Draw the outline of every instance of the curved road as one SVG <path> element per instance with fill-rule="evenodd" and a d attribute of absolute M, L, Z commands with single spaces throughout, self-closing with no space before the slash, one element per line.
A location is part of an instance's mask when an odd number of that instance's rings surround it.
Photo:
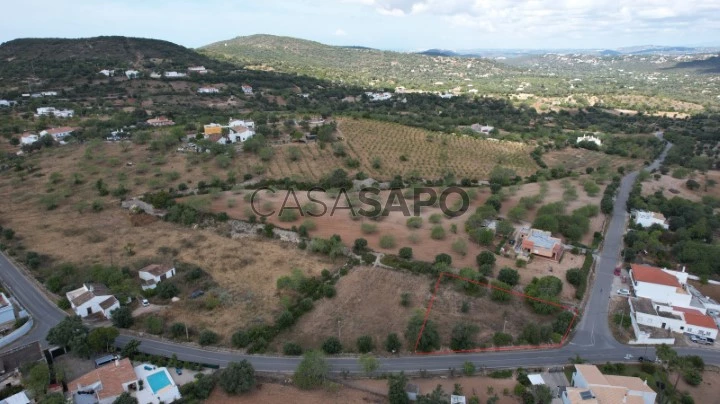
<path fill-rule="evenodd" d="M 465 354 L 439 354 L 404 356 L 380 358 L 380 371 L 446 371 L 450 368 L 461 369 L 464 361 L 472 361 L 477 367 L 494 368 L 541 367 L 567 364 L 569 360 L 577 355 L 591 362 L 622 362 L 627 353 L 637 357 L 648 353 L 653 356 L 652 348 L 627 346 L 617 342 L 611 334 L 608 323 L 608 307 L 614 270 L 622 248 L 622 240 L 627 220 L 626 203 L 638 172 L 633 172 L 623 178 L 620 185 L 603 247 L 596 265 L 595 277 L 584 313 L 569 343 L 562 348 L 501 352 L 492 352 Z M 301 359 L 296 357 L 248 355 L 228 350 L 213 350 L 175 343 L 170 341 L 147 338 L 136 338 L 142 341 L 140 350 L 146 353 L 170 356 L 175 353 L 180 360 L 225 366 L 228 362 L 248 359 L 258 371 L 281 372 L 292 373 Z M 12 293 L 35 319 L 35 326 L 27 335 L 4 349 L 39 339 L 46 347 L 45 335 L 50 328 L 59 322 L 65 315 L 36 288 L 35 283 L 3 256 L 0 254 L 0 276 Z M 363 372 L 355 357 L 333 357 L 328 359 L 335 373 L 344 370 L 354 373 Z M 681 354 L 700 354 L 707 363 L 720 365 L 720 350 L 694 347 L 676 349 Z M 668 144 L 659 158 L 649 168 L 658 168 L 672 144 Z M 115 344 L 122 346 L 134 337 L 129 335 L 121 335 Z"/>

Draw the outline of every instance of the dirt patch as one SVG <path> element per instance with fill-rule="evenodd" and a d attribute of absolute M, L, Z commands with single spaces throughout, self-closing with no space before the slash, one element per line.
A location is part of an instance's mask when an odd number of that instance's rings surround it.
<path fill-rule="evenodd" d="M 515 404 L 519 402 L 517 397 L 511 395 L 516 382 L 514 378 L 506 379 L 494 379 L 489 377 L 479 376 L 473 377 L 438 378 L 420 379 L 410 379 L 410 383 L 417 384 L 420 388 L 420 394 L 426 394 L 430 393 L 440 384 L 444 391 L 449 394 L 454 390 L 454 384 L 460 384 L 463 389 L 463 393 L 468 400 L 472 395 L 477 395 L 482 403 L 486 402 L 490 398 L 497 395 L 499 404 Z M 360 380 L 353 383 L 360 386 L 371 389 L 374 391 L 387 391 L 387 381 L 383 380 Z"/>
<path fill-rule="evenodd" d="M 692 386 L 687 384 L 681 376 L 677 386 L 678 391 L 689 393 L 694 399 L 696 403 L 716 402 L 718 401 L 712 401 L 711 397 L 717 397 L 718 388 L 720 387 L 720 370 L 715 367 L 710 368 L 706 365 L 706 369 L 703 373 L 703 382 L 698 386 Z M 673 382 L 677 378 L 676 374 L 669 374 L 669 380 Z"/>
<path fill-rule="evenodd" d="M 689 283 L 697 289 L 704 295 L 709 297 L 718 302 L 720 302 L 720 285 L 714 285 L 710 284 L 704 285 L 700 282 L 691 280 L 687 283 Z"/>
<path fill-rule="evenodd" d="M 340 387 L 337 391 L 315 390 L 301 390 L 294 386 L 271 383 L 263 383 L 261 387 L 250 393 L 235 396 L 231 396 L 223 392 L 221 388 L 216 387 L 207 402 L 222 404 L 245 404 L 268 403 L 286 403 L 305 404 L 328 403 L 366 404 L 369 403 L 384 403 L 388 401 L 373 394 L 345 387 Z"/>
<path fill-rule="evenodd" d="M 676 196 L 696 202 L 701 201 L 703 196 L 711 196 L 716 198 L 720 198 L 720 185 L 708 185 L 713 183 L 720 184 L 720 172 L 714 171 L 710 171 L 705 174 L 693 174 L 687 178 L 675 178 L 669 175 L 662 175 L 658 180 L 653 177 L 642 183 L 642 193 L 644 196 L 651 195 L 659 191 L 667 198 L 670 199 Z M 691 190 L 685 185 L 689 177 L 700 183 L 700 188 L 697 190 Z"/>
<path fill-rule="evenodd" d="M 627 322 L 630 314 L 630 307 L 626 298 L 615 296 L 611 298 L 608 311 L 608 320 L 611 331 L 616 340 L 626 344 L 631 340 L 636 338 L 632 326 L 626 328 L 621 326 L 615 322 L 615 315 L 617 314 L 621 315 L 620 321 Z"/>
<path fill-rule="evenodd" d="M 542 158 L 549 167 L 555 167 L 562 166 L 567 169 L 584 171 L 584 168 L 589 167 L 595 169 L 602 166 L 607 166 L 614 172 L 617 167 L 629 165 L 628 164 L 637 166 L 643 162 L 637 159 L 633 159 L 610 155 L 600 152 L 579 148 L 568 147 L 562 150 L 553 151 L 543 154 Z"/>

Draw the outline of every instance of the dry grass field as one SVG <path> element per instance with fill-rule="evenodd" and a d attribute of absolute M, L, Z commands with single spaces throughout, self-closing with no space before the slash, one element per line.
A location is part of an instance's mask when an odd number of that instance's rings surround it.
<path fill-rule="evenodd" d="M 658 191 L 662 192 L 665 197 L 669 199 L 676 196 L 697 202 L 701 201 L 703 196 L 711 196 L 716 198 L 720 198 L 720 185 L 710 185 L 713 184 L 720 184 L 720 172 L 716 171 L 709 171 L 705 174 L 693 173 L 687 178 L 675 178 L 670 175 L 663 175 L 658 179 L 651 177 L 642 183 L 642 193 L 644 196 L 653 194 Z M 685 184 L 690 177 L 700 184 L 700 188 L 696 190 L 689 190 Z"/>
<path fill-rule="evenodd" d="M 617 167 L 631 165 L 638 167 L 642 164 L 642 160 L 609 155 L 603 153 L 580 148 L 571 148 L 569 147 L 562 150 L 556 150 L 543 154 L 542 158 L 549 167 L 556 167 L 561 166 L 571 170 L 577 170 L 591 167 L 595 169 L 599 167 L 605 166 L 613 169 L 613 173 Z"/>

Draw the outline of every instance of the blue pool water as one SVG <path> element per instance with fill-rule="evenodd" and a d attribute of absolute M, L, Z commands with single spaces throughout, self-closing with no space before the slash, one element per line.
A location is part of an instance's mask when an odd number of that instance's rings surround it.
<path fill-rule="evenodd" d="M 171 383 L 165 371 L 160 371 L 150 375 L 147 378 L 148 383 L 154 394 L 166 387 L 172 384 Z"/>

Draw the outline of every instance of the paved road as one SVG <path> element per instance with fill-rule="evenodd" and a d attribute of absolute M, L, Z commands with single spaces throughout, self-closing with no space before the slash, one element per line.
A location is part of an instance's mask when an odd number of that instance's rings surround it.
<path fill-rule="evenodd" d="M 595 282 L 589 292 L 589 298 L 583 318 L 578 325 L 570 343 L 560 349 L 536 350 L 505 352 L 489 352 L 473 354 L 439 354 L 381 358 L 381 371 L 446 371 L 450 368 L 461 369 L 464 361 L 472 361 L 478 368 L 539 367 L 567 364 L 576 354 L 591 362 L 623 362 L 626 354 L 631 354 L 635 357 L 645 355 L 654 355 L 653 348 L 624 346 L 613 338 L 608 325 L 607 314 L 614 268 L 619 258 L 627 216 L 626 202 L 637 172 L 624 176 L 617 196 L 614 210 L 596 268 Z M 203 349 L 162 340 L 139 338 L 142 342 L 140 349 L 144 352 L 169 356 L 175 353 L 180 360 L 212 364 L 223 366 L 232 361 L 249 359 L 258 371 L 292 372 L 299 362 L 299 358 L 240 354 L 232 351 Z M 18 299 L 36 320 L 34 329 L 17 344 L 40 339 L 46 345 L 44 338 L 48 329 L 59 322 L 64 314 L 45 298 L 22 272 L 0 255 L 0 276 Z M 676 349 L 680 354 L 700 354 L 707 363 L 720 365 L 720 350 L 693 347 Z M 329 359 L 333 371 L 339 372 L 345 370 L 355 374 L 361 371 L 356 358 L 333 357 Z M 117 340 L 117 345 L 121 347 L 133 337 L 122 334 Z M 661 161 L 655 161 L 649 168 L 657 168 Z M 663 159 L 670 146 L 669 144 L 661 156 Z"/>

